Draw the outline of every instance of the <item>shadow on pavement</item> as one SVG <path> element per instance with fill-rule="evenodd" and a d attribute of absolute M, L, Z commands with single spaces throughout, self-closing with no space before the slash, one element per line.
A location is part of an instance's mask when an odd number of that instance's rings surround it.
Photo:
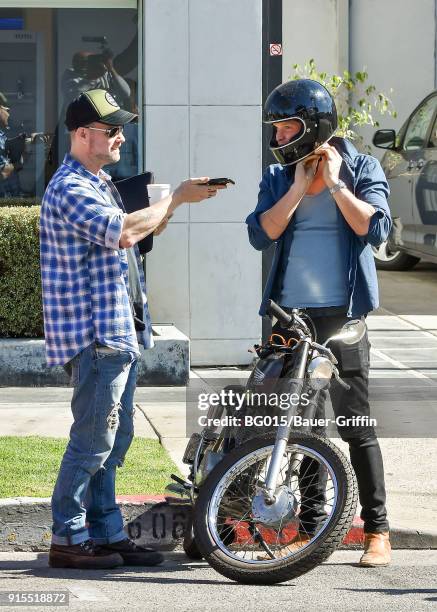
<path fill-rule="evenodd" d="M 194 563 L 188 559 L 182 554 L 177 556 L 173 553 L 167 557 L 163 564 L 155 567 L 120 567 L 110 570 L 95 570 L 53 569 L 47 565 L 48 559 L 48 553 L 39 553 L 37 559 L 18 561 L 0 561 L 0 570 L 3 578 L 14 578 L 18 580 L 32 577 L 39 578 L 50 578 L 54 580 L 99 580 L 105 580 L 122 583 L 133 583 L 138 582 L 168 585 L 175 584 L 181 584 L 242 586 L 230 580 L 223 580 L 219 573 L 216 580 L 193 578 L 194 579 L 162 576 L 162 574 L 175 574 L 182 572 L 201 570 L 209 570 L 210 566 L 206 562 L 198 561 Z M 295 587 L 294 583 L 274 584 L 270 587 Z"/>
<path fill-rule="evenodd" d="M 418 595 L 437 594 L 437 589 L 415 589 L 407 588 L 403 589 L 395 588 L 349 588 L 338 588 L 335 590 L 339 590 L 357 593 L 369 593 L 382 594 L 394 596 L 411 595 Z M 428 597 L 423 599 L 426 601 L 437 601 L 437 597 Z"/>
<path fill-rule="evenodd" d="M 18 561 L 0 561 L 0 568 L 3 578 L 14 579 L 18 580 L 25 577 L 50 578 L 54 580 L 67 579 L 77 581 L 108 580 L 116 582 L 142 582 L 169 585 L 174 584 L 219 585 L 239 585 L 235 582 L 225 580 L 217 573 L 217 580 L 209 579 L 199 579 L 175 578 L 159 576 L 153 574 L 169 574 L 189 571 L 210 569 L 206 562 L 197 562 L 193 563 L 181 554 L 179 558 L 170 555 L 162 565 L 154 567 L 121 567 L 110 570 L 97 570 L 53 569 L 48 566 L 48 553 L 39 553 L 37 559 Z M 285 584 L 271 585 L 275 587 L 296 586 L 289 583 Z M 19 573 L 7 573 L 8 570 Z"/>

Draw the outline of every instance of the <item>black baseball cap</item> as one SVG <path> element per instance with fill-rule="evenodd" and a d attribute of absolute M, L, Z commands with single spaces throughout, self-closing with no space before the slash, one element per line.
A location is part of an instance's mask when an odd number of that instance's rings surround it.
<path fill-rule="evenodd" d="M 95 121 L 104 123 L 110 125 L 123 125 L 137 119 L 138 115 L 132 113 L 128 111 L 121 109 L 113 97 L 108 91 L 101 89 L 94 89 L 83 93 L 77 98 L 70 103 L 67 109 L 65 123 L 69 131 L 75 130 L 79 127 L 83 127 Z"/>

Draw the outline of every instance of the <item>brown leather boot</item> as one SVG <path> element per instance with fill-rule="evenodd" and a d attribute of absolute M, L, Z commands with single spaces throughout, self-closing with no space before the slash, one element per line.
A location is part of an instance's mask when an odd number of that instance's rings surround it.
<path fill-rule="evenodd" d="M 360 566 L 368 567 L 388 566 L 391 560 L 391 547 L 389 539 L 389 532 L 382 532 L 380 533 L 365 533 L 364 552 L 359 562 Z"/>
<path fill-rule="evenodd" d="M 276 558 L 280 558 L 285 557 L 291 553 L 296 551 L 310 542 L 312 536 L 306 533 L 298 532 L 290 542 L 282 548 L 278 550 L 272 551 Z M 256 556 L 258 560 L 270 560 L 271 558 L 268 554 L 264 554 Z"/>
<path fill-rule="evenodd" d="M 108 569 L 117 567 L 123 565 L 123 558 L 119 553 L 112 551 L 108 551 L 98 546 L 94 545 L 91 539 L 81 543 L 82 544 L 67 546 L 69 545 L 60 545 L 52 544 L 49 553 L 49 566 L 53 568 L 95 569 Z"/>

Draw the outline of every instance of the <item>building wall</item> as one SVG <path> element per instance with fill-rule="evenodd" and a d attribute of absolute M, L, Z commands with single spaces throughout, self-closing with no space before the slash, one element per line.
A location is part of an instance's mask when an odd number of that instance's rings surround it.
<path fill-rule="evenodd" d="M 155 180 L 176 186 L 188 176 L 230 176 L 237 184 L 213 199 L 200 204 L 184 205 L 178 209 L 165 232 L 155 239 L 153 251 L 147 256 L 147 282 L 152 317 L 155 322 L 172 322 L 191 338 L 191 356 L 193 365 L 241 364 L 249 362 L 251 357 L 247 350 L 261 335 L 261 322 L 257 314 L 261 295 L 261 256 L 249 246 L 244 219 L 255 206 L 261 173 L 262 35 L 262 0 L 177 0 L 147 0 L 144 5 L 144 83 L 145 167 L 155 172 Z"/>
<path fill-rule="evenodd" d="M 313 57 L 321 70 L 332 72 L 337 70 L 339 63 L 343 62 L 347 63 L 347 48 L 348 44 L 347 31 L 347 0 L 282 0 L 283 6 L 283 81 L 287 80 L 294 72 L 292 67 L 295 63 L 302 65 Z"/>
<path fill-rule="evenodd" d="M 436 36 L 435 17 L 435 0 L 421 0 L 415 4 L 407 0 L 386 0 L 382 3 L 375 0 L 351 0 L 350 37 L 351 41 L 350 56 L 352 71 L 361 70 L 363 66 L 367 67 L 370 80 L 380 89 L 387 93 L 391 87 L 393 92 L 390 96 L 399 116 L 394 119 L 385 116 L 380 118 L 381 127 L 389 129 L 399 129 L 411 112 L 424 97 L 434 89 L 435 69 L 435 40 Z M 364 129 L 362 134 L 370 140 L 375 129 Z M 381 157 L 384 152 L 380 149 L 375 149 L 375 154 Z"/>
<path fill-rule="evenodd" d="M 424 0 L 414 3 L 409 0 L 338 0 L 283 0 L 283 34 L 284 50 L 283 79 L 287 79 L 292 73 L 292 64 L 304 62 L 313 57 L 320 70 L 341 72 L 347 68 L 353 72 L 365 69 L 369 72 L 369 81 L 391 98 L 399 116 L 393 119 L 387 116 L 379 117 L 381 127 L 399 129 L 412 110 L 435 86 L 436 0 Z M 367 128 L 361 131 L 369 145 L 375 128 Z M 374 148 L 374 154 L 381 158 L 382 151 Z"/>

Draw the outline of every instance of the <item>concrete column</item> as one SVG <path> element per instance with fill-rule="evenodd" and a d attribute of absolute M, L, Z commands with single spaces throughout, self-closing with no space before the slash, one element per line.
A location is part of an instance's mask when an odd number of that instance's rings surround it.
<path fill-rule="evenodd" d="M 249 246 L 244 219 L 255 206 L 261 172 L 261 117 L 262 89 L 261 50 L 262 0 L 220 0 L 147 0 L 144 7 L 145 45 L 144 103 L 145 131 L 145 167 L 155 172 L 157 182 L 170 182 L 174 187 L 187 176 L 230 176 L 237 185 L 208 202 L 180 207 L 164 233 L 156 239 L 153 251 L 147 258 L 147 279 L 152 318 L 155 322 L 172 322 L 191 338 L 192 364 L 205 365 L 248 363 L 252 356 L 246 351 L 261 335 L 261 323 L 257 313 L 261 294 L 261 257 Z"/>

